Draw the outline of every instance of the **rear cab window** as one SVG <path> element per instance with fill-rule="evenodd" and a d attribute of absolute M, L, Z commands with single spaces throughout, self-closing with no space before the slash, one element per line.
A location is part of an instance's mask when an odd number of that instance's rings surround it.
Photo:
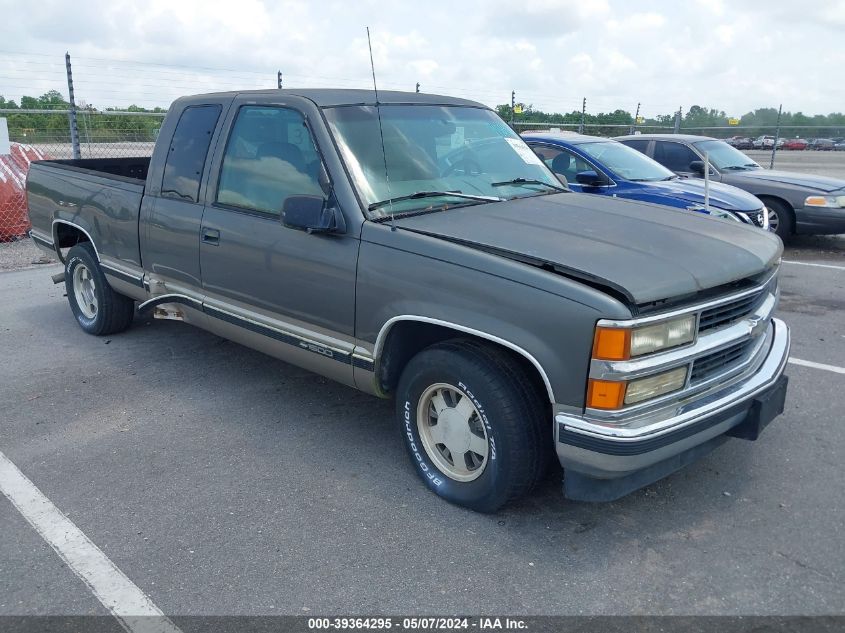
<path fill-rule="evenodd" d="M 202 175 L 210 144 L 218 119 L 222 109 L 220 105 L 200 105 L 198 106 L 188 106 L 181 114 L 172 138 L 165 163 L 161 189 L 161 197 L 170 197 L 191 202 L 197 202 Z"/>

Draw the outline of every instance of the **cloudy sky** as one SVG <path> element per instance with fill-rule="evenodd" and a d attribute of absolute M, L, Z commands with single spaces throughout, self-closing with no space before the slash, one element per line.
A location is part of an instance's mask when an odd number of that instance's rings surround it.
<path fill-rule="evenodd" d="M 694 0 L 674 1 L 548 0 L 521 2 L 510 0 L 395 1 L 145 0 L 87 0 L 83 2 L 0 0 L 0 95 L 18 100 L 22 94 L 36 95 L 53 88 L 65 93 L 63 54 L 67 49 L 73 57 L 77 99 L 97 106 L 165 105 L 181 94 L 241 88 L 275 87 L 277 69 L 282 69 L 286 87 L 370 87 L 365 25 L 371 28 L 377 75 L 381 88 L 413 90 L 418 81 L 422 90 L 473 98 L 493 106 L 509 101 L 511 89 L 517 91 L 517 100 L 551 112 L 577 110 L 586 96 L 588 112 L 634 109 L 639 101 L 647 117 L 696 104 L 739 115 L 758 107 L 783 105 L 785 110 L 816 114 L 845 110 L 845 0 Z"/>

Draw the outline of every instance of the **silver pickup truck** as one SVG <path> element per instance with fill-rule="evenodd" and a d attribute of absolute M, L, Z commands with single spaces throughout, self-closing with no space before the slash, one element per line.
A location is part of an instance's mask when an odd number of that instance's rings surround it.
<path fill-rule="evenodd" d="M 776 236 L 723 221 L 651 205 L 567 192 L 524 142 L 489 108 L 470 101 L 434 95 L 387 93 L 347 90 L 276 90 L 192 96 L 175 101 L 164 121 L 152 157 L 34 162 L 26 187 L 34 242 L 64 262 L 63 280 L 74 316 L 84 331 L 100 336 L 128 329 L 137 311 L 189 323 L 374 395 L 396 399 L 396 424 L 415 470 L 428 487 L 446 500 L 481 511 L 492 511 L 530 491 L 557 457 L 563 467 L 564 495 L 579 500 L 612 500 L 668 475 L 732 437 L 752 439 L 783 409 L 790 337 L 786 324 L 772 316 L 778 300 L 777 272 L 783 246 Z"/>

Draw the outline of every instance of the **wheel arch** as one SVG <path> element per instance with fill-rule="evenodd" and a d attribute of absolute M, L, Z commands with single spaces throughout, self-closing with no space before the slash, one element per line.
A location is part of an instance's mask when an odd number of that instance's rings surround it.
<path fill-rule="evenodd" d="M 98 264 L 101 260 L 96 244 L 87 230 L 81 226 L 67 220 L 59 219 L 54 219 L 51 226 L 54 247 L 61 261 L 65 261 L 61 253 L 61 248 L 68 248 L 81 242 L 89 242 L 93 248 Z"/>
<path fill-rule="evenodd" d="M 777 203 L 783 204 L 790 214 L 792 221 L 792 230 L 795 231 L 796 225 L 796 215 L 794 206 L 784 197 L 773 194 L 753 194 L 765 204 L 768 204 L 769 201 L 773 201 Z"/>
<path fill-rule="evenodd" d="M 457 338 L 475 340 L 496 346 L 506 351 L 520 361 L 537 387 L 546 393 L 549 403 L 555 404 L 554 392 L 545 369 L 533 355 L 518 345 L 495 335 L 466 326 L 438 319 L 416 315 L 401 315 L 389 319 L 382 327 L 377 337 L 373 353 L 375 377 L 380 389 L 387 393 L 394 389 L 404 368 L 413 356 L 424 349 L 436 343 Z"/>

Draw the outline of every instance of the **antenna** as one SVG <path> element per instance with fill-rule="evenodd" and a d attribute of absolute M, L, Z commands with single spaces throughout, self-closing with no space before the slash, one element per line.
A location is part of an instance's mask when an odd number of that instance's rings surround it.
<path fill-rule="evenodd" d="M 386 156 L 382 123 L 380 115 L 380 108 L 374 64 L 371 43 L 369 26 L 366 28 L 368 44 L 373 80 L 375 99 L 375 103 L 379 128 L 380 138 L 383 157 L 388 198 L 392 197 L 391 196 L 389 177 Z M 391 219 L 391 230 L 395 231 L 392 203 L 390 203 L 389 207 Z"/>

